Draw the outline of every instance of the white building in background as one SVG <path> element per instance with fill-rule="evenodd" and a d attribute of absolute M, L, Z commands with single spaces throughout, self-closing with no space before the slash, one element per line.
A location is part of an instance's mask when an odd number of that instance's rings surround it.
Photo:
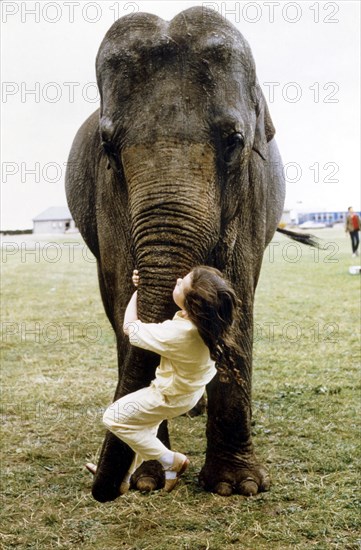
<path fill-rule="evenodd" d="M 68 207 L 64 206 L 62 207 L 50 207 L 38 215 L 33 220 L 33 233 L 36 234 L 43 233 L 52 234 L 63 234 L 67 232 L 76 232 L 75 223 Z"/>

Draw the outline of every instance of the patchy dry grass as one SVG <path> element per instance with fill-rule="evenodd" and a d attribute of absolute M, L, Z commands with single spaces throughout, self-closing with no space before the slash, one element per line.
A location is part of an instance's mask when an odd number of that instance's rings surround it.
<path fill-rule="evenodd" d="M 204 460 L 205 440 L 205 417 L 176 419 L 171 426 L 173 441 L 192 458 L 191 467 L 177 489 L 169 495 L 158 493 L 146 495 L 133 492 L 111 503 L 99 505 L 90 495 L 91 478 L 82 466 L 88 460 L 97 460 L 103 437 L 101 412 L 111 400 L 116 382 L 116 359 L 114 338 L 100 302 L 95 265 L 85 255 L 82 245 L 69 246 L 76 238 L 56 241 L 56 245 L 27 254 L 20 247 L 3 256 L 2 359 L 3 412 L 2 509 L 1 547 L 28 549 L 72 548 L 109 550 L 222 549 L 359 549 L 361 545 L 358 477 L 360 450 L 360 378 L 358 370 L 359 336 L 359 277 L 348 275 L 348 267 L 352 264 L 349 241 L 339 229 L 324 229 L 318 234 L 333 245 L 317 257 L 313 251 L 290 243 L 278 235 L 265 254 L 264 265 L 257 293 L 254 386 L 254 438 L 259 455 L 271 471 L 274 484 L 270 492 L 248 499 L 238 496 L 224 498 L 203 492 L 197 485 L 197 476 Z"/>

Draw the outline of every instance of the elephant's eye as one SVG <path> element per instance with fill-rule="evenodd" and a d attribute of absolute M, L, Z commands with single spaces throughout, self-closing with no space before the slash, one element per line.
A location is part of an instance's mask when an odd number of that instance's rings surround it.
<path fill-rule="evenodd" d="M 228 164 L 233 162 L 237 157 L 239 152 L 243 149 L 244 145 L 244 139 L 241 133 L 235 132 L 227 137 L 224 152 L 224 162 Z"/>
<path fill-rule="evenodd" d="M 102 146 L 105 153 L 108 159 L 108 164 L 107 168 L 109 169 L 112 167 L 115 171 L 119 171 L 120 167 L 120 160 L 119 155 L 117 149 L 113 143 L 112 141 L 102 141 Z"/>

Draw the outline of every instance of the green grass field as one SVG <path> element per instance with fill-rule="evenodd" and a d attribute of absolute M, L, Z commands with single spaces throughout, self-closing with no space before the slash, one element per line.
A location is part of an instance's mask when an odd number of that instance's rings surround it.
<path fill-rule="evenodd" d="M 61 239 L 39 239 L 30 253 L 30 241 L 9 237 L 3 248 L 2 267 L 2 402 L 3 431 L 1 548 L 42 549 L 74 548 L 108 550 L 223 549 L 361 549 L 359 468 L 360 452 L 359 294 L 361 277 L 348 274 L 348 266 L 361 263 L 351 258 L 349 238 L 337 227 L 314 232 L 329 244 L 326 251 L 317 252 L 277 236 L 266 251 L 256 299 L 253 407 L 255 445 L 259 456 L 269 468 L 273 482 L 270 492 L 251 498 L 236 496 L 226 498 L 204 492 L 197 486 L 197 476 L 204 460 L 206 417 L 180 417 L 171 423 L 172 439 L 176 447 L 189 455 L 192 465 L 172 494 L 131 492 L 111 503 L 99 504 L 90 497 L 91 476 L 84 468 L 85 461 L 97 461 L 104 433 L 101 418 L 103 409 L 111 402 L 117 379 L 115 343 L 99 297 L 95 264 L 77 235 Z"/>

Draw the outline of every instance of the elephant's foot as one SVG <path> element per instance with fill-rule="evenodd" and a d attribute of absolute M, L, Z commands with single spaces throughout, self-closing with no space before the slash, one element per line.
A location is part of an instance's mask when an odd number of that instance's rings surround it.
<path fill-rule="evenodd" d="M 100 502 L 106 502 L 114 500 L 126 491 L 121 491 L 121 486 L 132 464 L 134 457 L 133 451 L 112 433 L 108 432 L 105 439 L 98 464 L 87 463 L 86 467 L 94 476 L 92 490 L 92 494 L 95 499 Z M 152 460 L 143 463 L 134 473 L 131 477 L 130 484 L 130 489 L 137 489 L 141 491 L 150 491 L 163 488 L 165 481 L 164 470 L 159 462 Z M 158 432 L 158 437 L 169 447 L 169 439 L 167 433 L 166 423 L 162 423 Z"/>
<path fill-rule="evenodd" d="M 119 495 L 125 494 L 130 489 L 136 489 L 142 492 L 149 492 L 164 487 L 165 483 L 165 478 L 164 471 L 158 461 L 149 461 L 142 464 L 131 477 L 130 484 L 124 481 L 120 484 Z M 86 463 L 85 468 L 95 476 L 97 471 L 96 465 L 92 463 Z"/>
<path fill-rule="evenodd" d="M 131 484 L 127 481 L 123 480 L 120 485 L 119 490 L 119 495 L 121 495 L 125 494 L 129 491 L 130 485 Z M 93 463 L 86 463 L 85 468 L 94 476 L 95 476 L 97 471 L 97 466 Z"/>
<path fill-rule="evenodd" d="M 100 502 L 106 502 L 116 500 L 124 491 L 120 488 L 132 462 L 134 455 L 130 448 L 125 445 L 114 435 L 108 432 L 105 439 L 98 464 L 87 463 L 86 467 L 94 476 L 92 488 L 92 494 L 95 499 Z"/>
<path fill-rule="evenodd" d="M 161 465 L 158 461 L 152 460 L 142 463 L 141 465 L 134 473 L 131 478 L 131 488 L 136 489 L 142 492 L 148 492 L 163 488 L 164 487 L 165 481 L 165 476 L 164 471 Z"/>
<path fill-rule="evenodd" d="M 252 496 L 270 489 L 270 478 L 267 471 L 256 459 L 253 454 L 248 454 L 244 455 L 238 454 L 227 459 L 219 456 L 208 457 L 205 464 L 202 469 L 199 478 L 200 485 L 206 490 L 217 493 L 222 496 L 229 496 L 233 493 L 240 494 L 247 496 Z"/>

